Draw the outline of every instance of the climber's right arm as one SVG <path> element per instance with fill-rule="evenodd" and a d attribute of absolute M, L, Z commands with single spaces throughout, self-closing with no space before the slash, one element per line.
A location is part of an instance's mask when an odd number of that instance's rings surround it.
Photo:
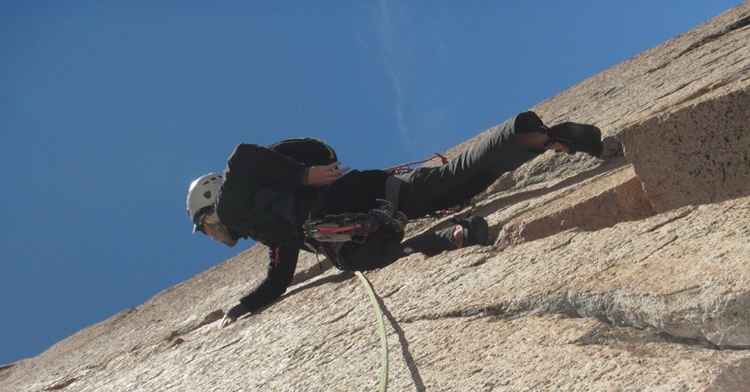
<path fill-rule="evenodd" d="M 270 260 L 269 260 L 267 276 L 260 285 L 245 296 L 240 299 L 239 304 L 231 308 L 227 313 L 221 326 L 225 326 L 232 322 L 244 314 L 256 312 L 274 302 L 284 294 L 291 283 L 296 268 L 299 252 L 299 248 L 291 246 L 270 247 L 269 254 Z"/>

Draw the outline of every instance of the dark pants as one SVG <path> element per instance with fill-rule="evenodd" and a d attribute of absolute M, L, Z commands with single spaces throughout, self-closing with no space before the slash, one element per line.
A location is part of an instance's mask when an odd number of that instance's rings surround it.
<path fill-rule="evenodd" d="M 417 218 L 433 212 L 461 204 L 483 191 L 504 173 L 514 170 L 540 154 L 508 140 L 518 131 L 538 129 L 541 122 L 533 113 L 525 112 L 493 128 L 482 135 L 480 140 L 442 166 L 419 168 L 406 175 L 398 176 L 402 180 L 399 195 L 398 208 L 410 218 Z M 424 253 L 430 255 L 456 248 L 451 239 L 452 227 L 441 231 L 429 232 L 403 242 L 388 233 L 376 233 L 364 244 L 346 244 L 341 250 L 341 256 L 353 270 L 365 270 L 383 267 L 404 256 L 414 252 Z"/>

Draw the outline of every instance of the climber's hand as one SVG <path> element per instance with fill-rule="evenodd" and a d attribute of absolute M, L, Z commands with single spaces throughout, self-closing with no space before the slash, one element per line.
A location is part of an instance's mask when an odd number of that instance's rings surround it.
<path fill-rule="evenodd" d="M 329 165 L 319 166 L 312 166 L 307 169 L 307 173 L 305 181 L 305 185 L 314 186 L 322 186 L 331 184 L 346 173 L 346 170 L 344 170 L 340 167 L 338 162 Z"/>
<path fill-rule="evenodd" d="M 219 324 L 219 328 L 224 328 L 236 321 L 240 317 L 245 314 L 249 313 L 249 310 L 241 303 L 236 305 L 230 309 L 222 319 Z"/>
<path fill-rule="evenodd" d="M 225 315 L 220 322 L 219 327 L 220 328 L 224 328 L 228 326 L 234 322 L 236 320 L 226 315 Z"/>
<path fill-rule="evenodd" d="M 566 144 L 559 142 L 551 142 L 545 147 L 549 150 L 552 150 L 556 152 L 561 153 L 573 154 L 570 147 Z"/>

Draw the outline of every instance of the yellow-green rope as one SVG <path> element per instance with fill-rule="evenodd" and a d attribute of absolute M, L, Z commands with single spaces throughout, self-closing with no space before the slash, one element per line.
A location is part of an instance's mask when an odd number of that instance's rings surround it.
<path fill-rule="evenodd" d="M 355 271 L 355 273 L 360 280 L 368 295 L 375 312 L 378 323 L 379 331 L 381 339 L 382 357 L 382 362 L 380 376 L 380 392 L 387 392 L 388 370 L 389 366 L 387 338 L 386 333 L 382 310 L 378 301 L 377 296 L 372 286 L 365 276 L 359 271 Z"/>

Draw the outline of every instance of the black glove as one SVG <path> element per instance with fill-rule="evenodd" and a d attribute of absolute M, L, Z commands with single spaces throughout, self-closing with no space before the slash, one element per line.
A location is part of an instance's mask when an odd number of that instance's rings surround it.
<path fill-rule="evenodd" d="M 247 308 L 246 306 L 241 303 L 238 304 L 233 307 L 226 313 L 226 317 L 233 319 L 231 320 L 235 320 L 237 319 L 243 315 L 250 312 Z"/>
<path fill-rule="evenodd" d="M 603 149 L 601 130 L 595 126 L 587 124 L 582 124 L 570 122 L 566 122 L 550 127 L 546 134 L 550 137 L 548 143 L 558 142 L 564 144 L 570 148 L 570 153 L 574 153 L 579 151 L 587 153 L 596 157 L 600 157 L 602 153 Z"/>

